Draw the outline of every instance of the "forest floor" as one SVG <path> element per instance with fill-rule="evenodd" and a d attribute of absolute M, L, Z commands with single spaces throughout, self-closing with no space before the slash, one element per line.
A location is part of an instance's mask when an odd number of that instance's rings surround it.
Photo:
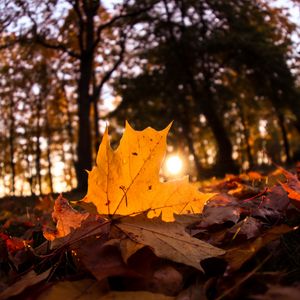
<path fill-rule="evenodd" d="M 204 182 L 201 187 L 202 192 L 217 194 L 207 202 L 202 213 L 197 215 L 176 217 L 176 221 L 194 239 L 200 240 L 223 251 L 221 255 L 201 260 L 201 265 L 194 267 L 186 263 L 180 263 L 178 257 L 172 259 L 161 257 L 157 248 L 132 242 L 129 235 L 125 238 L 113 228 L 113 222 L 109 223 L 110 229 L 103 234 L 104 230 L 93 232 L 95 223 L 107 224 L 98 218 L 89 223 L 84 223 L 86 216 L 84 212 L 78 213 L 59 197 L 55 203 L 56 196 L 32 197 L 8 197 L 0 200 L 0 299 L 80 299 L 170 299 L 184 300 L 221 299 L 273 299 L 298 300 L 300 293 L 300 205 L 300 182 L 295 174 L 280 169 L 265 177 L 255 172 L 236 176 L 230 175 L 223 179 Z M 60 221 L 59 216 L 69 221 L 75 220 L 79 216 L 83 225 L 60 239 L 48 234 L 53 240 L 47 242 L 47 227 L 54 225 L 52 214 L 54 204 L 56 209 L 56 221 Z M 82 195 L 75 193 L 67 193 L 63 195 L 76 208 L 76 200 L 81 199 Z M 124 257 L 124 242 L 126 242 L 126 252 L 131 254 Z M 187 256 L 193 253 L 186 252 Z"/>

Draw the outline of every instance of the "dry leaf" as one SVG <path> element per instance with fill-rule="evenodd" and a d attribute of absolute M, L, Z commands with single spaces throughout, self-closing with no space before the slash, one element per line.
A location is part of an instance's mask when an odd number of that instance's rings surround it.
<path fill-rule="evenodd" d="M 128 259 L 139 250 L 146 246 L 144 245 L 136 242 L 130 239 L 124 239 L 120 241 L 120 249 L 122 257 L 125 263 L 127 263 Z"/>
<path fill-rule="evenodd" d="M 161 294 L 152 293 L 143 291 L 138 291 L 136 292 L 111 292 L 106 295 L 103 297 L 101 297 L 101 300 L 142 300 L 140 299 L 147 300 L 175 300 L 175 297 L 166 296 Z"/>
<path fill-rule="evenodd" d="M 81 226 L 82 221 L 88 218 L 89 214 L 87 213 L 80 213 L 75 210 L 70 206 L 69 202 L 60 195 L 55 201 L 54 210 L 52 214 L 53 220 L 57 222 L 55 231 L 45 230 L 44 233 L 45 238 L 52 241 L 56 238 L 64 237 L 70 233 L 72 229 L 75 229 Z"/>
<path fill-rule="evenodd" d="M 299 299 L 300 291 L 300 286 L 296 287 L 292 286 L 292 287 L 287 286 L 275 285 L 268 285 L 268 290 L 265 294 L 252 296 L 252 299 L 261 300 L 283 300 L 281 299 L 288 300 L 297 300 Z"/>
<path fill-rule="evenodd" d="M 159 173 L 162 161 L 166 151 L 166 139 L 170 126 L 161 131 L 157 131 L 149 127 L 142 131 L 134 131 L 127 122 L 126 127 L 119 146 L 115 151 L 110 147 L 108 129 L 105 133 L 97 156 L 97 164 L 89 174 L 87 195 L 83 200 L 94 204 L 100 214 L 115 215 L 113 214 L 128 215 L 149 211 L 148 216 L 158 216 L 161 212 L 163 220 L 168 221 L 174 220 L 173 213 L 181 214 L 184 213 L 197 213 L 201 212 L 206 201 L 211 198 L 214 194 L 203 194 L 199 192 L 197 187 L 189 182 L 187 177 L 181 180 L 162 183 L 159 179 Z"/>
<path fill-rule="evenodd" d="M 228 235 L 229 235 L 234 239 L 243 240 L 247 240 L 258 236 L 263 225 L 261 221 L 252 217 L 246 217 L 245 219 L 236 224 L 227 231 Z"/>
<path fill-rule="evenodd" d="M 97 300 L 101 298 L 107 291 L 98 281 L 89 279 L 85 279 L 78 281 L 65 281 L 59 282 L 55 284 L 42 293 L 36 300 L 53 300 L 65 299 L 88 300 Z"/>
<path fill-rule="evenodd" d="M 50 248 L 53 249 L 60 247 L 67 244 L 69 245 L 80 242 L 84 238 L 94 235 L 103 236 L 107 236 L 110 230 L 110 221 L 98 215 L 91 215 L 88 213 L 81 213 L 73 209 L 70 205 L 67 200 L 60 196 L 55 200 L 54 213 L 53 211 L 52 216 L 56 222 L 57 220 L 56 229 L 54 230 L 46 229 L 43 233 L 45 238 L 51 241 Z"/>
<path fill-rule="evenodd" d="M 229 264 L 231 271 L 238 270 L 242 265 L 256 254 L 261 248 L 265 246 L 270 242 L 277 239 L 282 235 L 289 232 L 298 229 L 296 228 L 292 228 L 287 225 L 283 224 L 274 227 L 270 229 L 260 236 L 255 239 L 254 241 L 252 240 L 245 243 L 240 246 L 227 250 L 225 257 Z"/>
<path fill-rule="evenodd" d="M 204 208 L 203 212 L 201 216 L 200 221 L 196 226 L 198 228 L 207 228 L 214 225 L 218 224 L 222 224 L 229 221 L 235 223 L 239 221 L 242 210 L 238 205 L 237 201 L 234 197 L 223 194 L 219 194 L 209 201 Z"/>
<path fill-rule="evenodd" d="M 125 217 L 121 219 L 119 224 L 115 225 L 118 227 L 128 235 L 132 240 L 152 248 L 155 254 L 159 257 L 164 258 L 191 266 L 199 270 L 203 270 L 200 265 L 200 261 L 204 260 L 204 259 L 221 255 L 225 253 L 224 251 L 200 240 L 192 237 L 187 233 L 185 231 L 183 226 L 175 222 L 164 222 L 159 218 L 148 219 L 144 214 L 133 217 Z"/>
<path fill-rule="evenodd" d="M 123 260 L 118 247 L 111 245 L 107 245 L 102 243 L 96 239 L 92 239 L 83 241 L 80 246 L 76 251 L 76 256 L 80 263 L 82 263 L 87 270 L 99 281 L 112 276 L 136 277 L 140 275 L 126 265 Z"/>
<path fill-rule="evenodd" d="M 25 289 L 38 283 L 44 280 L 49 276 L 51 269 L 48 270 L 38 275 L 33 270 L 27 273 L 18 280 L 17 282 L 10 286 L 1 293 L 0 294 L 0 299 L 3 300 L 7 299 L 11 297 L 16 296 L 23 292 Z"/>
<path fill-rule="evenodd" d="M 291 201 L 296 207 L 300 209 L 300 181 L 299 181 L 297 176 L 283 169 L 280 169 L 281 171 L 285 176 L 287 180 L 287 183 L 281 183 L 281 185 L 288 194 L 288 196 Z"/>

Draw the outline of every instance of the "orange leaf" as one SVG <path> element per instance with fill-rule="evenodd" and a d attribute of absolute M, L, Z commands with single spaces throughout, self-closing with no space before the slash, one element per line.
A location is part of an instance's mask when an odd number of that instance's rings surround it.
<path fill-rule="evenodd" d="M 281 185 L 283 188 L 288 194 L 288 196 L 292 203 L 299 209 L 300 209 L 300 182 L 297 177 L 297 176 L 281 168 L 280 169 L 281 171 L 285 176 L 287 180 L 287 183 L 281 183 Z"/>
<path fill-rule="evenodd" d="M 115 215 L 130 215 L 140 213 L 145 211 L 149 211 L 148 216 L 153 217 L 162 214 L 162 219 L 166 221 L 170 221 L 174 220 L 173 214 L 192 213 L 200 213 L 206 201 L 210 199 L 214 194 L 204 194 L 199 192 L 197 186 L 189 183 L 187 177 L 180 180 L 162 183 L 159 178 L 159 172 L 166 150 L 166 138 L 171 124 L 163 130 L 157 131 L 149 127 L 142 131 L 136 131 L 126 122 L 126 127 L 118 148 L 114 151 L 110 146 L 108 131 L 106 129 L 97 157 L 97 164 L 89 174 L 87 194 L 83 201 L 93 203 L 100 214 Z"/>
<path fill-rule="evenodd" d="M 55 231 L 47 230 L 44 231 L 44 235 L 46 239 L 50 240 L 54 240 L 56 238 L 63 237 L 69 234 L 71 230 L 79 227 L 84 220 L 88 218 L 89 214 L 87 213 L 80 213 L 76 211 L 69 205 L 68 200 L 64 199 L 61 195 L 55 200 L 54 210 L 52 214 L 53 220 L 57 222 L 56 229 Z"/>

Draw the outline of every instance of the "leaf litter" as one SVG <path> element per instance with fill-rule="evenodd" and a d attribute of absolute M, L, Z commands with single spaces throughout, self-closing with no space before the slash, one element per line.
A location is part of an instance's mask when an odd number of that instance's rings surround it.
<path fill-rule="evenodd" d="M 107 129 L 99 149 L 96 166 L 90 171 L 87 195 L 81 201 L 69 203 L 61 194 L 54 202 L 48 197 L 41 199 L 21 213 L 12 209 L 11 201 L 5 208 L 5 201 L 1 202 L 0 257 L 0 299 L 58 299 L 64 297 L 70 299 L 253 299 L 268 299 L 274 295 L 285 295 L 292 300 L 300 290 L 300 245 L 299 232 L 300 214 L 299 209 L 300 183 L 296 175 L 281 168 L 277 172 L 279 180 L 268 181 L 268 177 L 255 172 L 233 176 L 228 176 L 221 180 L 209 182 L 201 186 L 189 183 L 188 178 L 167 182 L 159 182 L 159 172 L 166 149 L 166 139 L 170 126 L 160 132 L 148 127 L 142 131 L 135 131 L 127 122 L 124 134 L 117 149 L 111 150 Z"/>

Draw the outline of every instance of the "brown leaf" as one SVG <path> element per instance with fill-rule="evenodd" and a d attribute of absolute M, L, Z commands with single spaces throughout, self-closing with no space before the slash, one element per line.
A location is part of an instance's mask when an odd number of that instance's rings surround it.
<path fill-rule="evenodd" d="M 108 237 L 110 230 L 110 221 L 106 220 L 99 216 L 90 216 L 82 222 L 80 227 L 71 230 L 71 231 L 68 235 L 52 240 L 49 248 L 54 249 L 66 245 L 76 247 L 76 245 L 80 244 L 82 240 L 92 236 L 102 237 L 101 238 L 106 241 Z"/>
<path fill-rule="evenodd" d="M 288 194 L 288 196 L 292 203 L 299 209 L 300 209 L 300 181 L 299 181 L 297 176 L 283 169 L 281 169 L 282 172 L 285 176 L 287 180 L 287 183 L 281 183 L 281 185 Z"/>
<path fill-rule="evenodd" d="M 109 277 L 116 276 L 138 276 L 138 274 L 128 267 L 124 262 L 117 246 L 111 245 L 107 245 L 102 243 L 96 239 L 91 239 L 82 242 L 78 248 L 73 250 L 76 251 L 76 256 L 81 264 L 82 263 L 87 270 L 92 273 L 95 278 L 99 281 Z"/>
<path fill-rule="evenodd" d="M 139 291 L 135 292 L 111 292 L 100 299 L 103 300 L 175 300 L 175 297 L 166 296 L 161 294 L 152 293 L 144 291 Z"/>
<path fill-rule="evenodd" d="M 210 200 L 204 208 L 203 212 L 201 216 L 201 221 L 197 224 L 196 228 L 206 228 L 218 224 L 222 224 L 229 221 L 235 223 L 239 221 L 242 210 L 238 205 L 235 198 L 224 194 L 216 195 L 211 201 Z"/>
<path fill-rule="evenodd" d="M 289 200 L 284 189 L 280 186 L 275 186 L 268 190 L 268 191 L 266 195 L 260 200 L 262 200 L 259 206 L 259 208 L 265 208 L 270 209 L 281 212 L 285 210 L 289 204 Z"/>
<path fill-rule="evenodd" d="M 89 279 L 85 279 L 77 281 L 65 281 L 59 282 L 53 285 L 41 294 L 36 300 L 53 300 L 66 299 L 87 300 L 97 300 L 101 298 L 107 292 L 107 288 L 99 283 L 98 281 Z"/>
<path fill-rule="evenodd" d="M 10 297 L 17 296 L 27 288 L 36 284 L 44 280 L 49 276 L 51 269 L 48 270 L 38 275 L 33 271 L 31 271 L 27 273 L 23 276 L 16 282 L 12 285 L 10 286 L 1 293 L 0 294 L 0 299 L 3 300 L 7 299 Z"/>
<path fill-rule="evenodd" d="M 284 224 L 273 227 L 260 236 L 254 240 L 250 240 L 240 246 L 227 250 L 227 251 L 224 257 L 228 262 L 231 270 L 238 270 L 242 265 L 256 254 L 261 248 L 265 246 L 270 242 L 277 239 L 282 235 L 286 233 L 297 229 L 298 228 L 293 228 Z"/>
<path fill-rule="evenodd" d="M 120 242 L 120 249 L 122 257 L 125 263 L 127 263 L 128 259 L 139 250 L 146 246 L 144 245 L 136 242 L 130 239 L 126 238 L 127 239 L 122 239 Z"/>
<path fill-rule="evenodd" d="M 192 237 L 186 232 L 183 226 L 175 222 L 170 223 L 164 222 L 159 218 L 148 219 L 145 214 L 142 214 L 134 217 L 125 217 L 120 219 L 120 223 L 116 225 L 118 227 L 128 235 L 132 240 L 152 248 L 155 254 L 159 257 L 164 258 L 191 266 L 199 270 L 202 270 L 200 263 L 204 259 L 224 254 L 224 251 L 209 244 Z"/>
<path fill-rule="evenodd" d="M 245 219 L 236 224 L 227 231 L 232 237 L 233 235 L 232 239 L 243 239 L 241 240 L 250 239 L 256 237 L 260 234 L 260 230 L 262 226 L 262 223 L 258 220 L 254 218 L 250 217 L 246 217 Z"/>
<path fill-rule="evenodd" d="M 281 299 L 288 300 L 297 300 L 299 299 L 300 291 L 300 287 L 294 287 L 275 285 L 268 285 L 268 290 L 264 295 L 260 295 L 252 296 L 253 299 L 262 300 L 283 300 Z"/>

